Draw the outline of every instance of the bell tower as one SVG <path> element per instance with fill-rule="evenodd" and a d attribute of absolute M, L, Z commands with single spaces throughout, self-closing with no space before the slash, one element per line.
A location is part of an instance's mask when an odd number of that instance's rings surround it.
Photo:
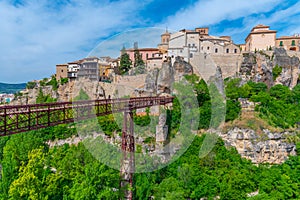
<path fill-rule="evenodd" d="M 170 39 L 170 32 L 169 34 L 167 27 L 165 33 L 164 32 L 161 36 L 161 44 L 168 44 Z"/>

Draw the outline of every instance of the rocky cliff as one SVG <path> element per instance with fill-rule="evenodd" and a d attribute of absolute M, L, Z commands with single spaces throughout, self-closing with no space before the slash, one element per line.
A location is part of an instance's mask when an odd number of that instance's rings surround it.
<path fill-rule="evenodd" d="M 266 83 L 268 87 L 270 87 L 276 84 L 281 84 L 292 88 L 296 85 L 299 78 L 300 68 L 300 63 L 298 53 L 292 56 L 287 53 L 283 48 L 277 48 L 273 51 L 260 51 L 256 53 L 243 53 L 243 61 L 240 68 L 239 72 L 240 76 L 244 82 L 251 80 L 255 82 L 262 82 Z M 275 66 L 281 68 L 281 72 L 278 75 L 274 76 L 274 70 Z"/>
<path fill-rule="evenodd" d="M 285 132 L 272 132 L 268 129 L 264 129 L 262 133 L 259 134 L 252 129 L 248 129 L 235 127 L 227 132 L 219 135 L 224 141 L 227 146 L 232 146 L 236 148 L 239 154 L 243 157 L 251 160 L 252 162 L 257 164 L 260 163 L 281 164 L 287 159 L 289 155 L 296 155 L 296 145 L 292 143 L 287 138 L 295 133 Z"/>

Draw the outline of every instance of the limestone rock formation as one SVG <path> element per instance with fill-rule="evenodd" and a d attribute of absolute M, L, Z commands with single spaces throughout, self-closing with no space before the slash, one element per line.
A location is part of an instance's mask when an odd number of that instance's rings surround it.
<path fill-rule="evenodd" d="M 240 155 L 245 158 L 250 159 L 252 162 L 257 164 L 260 163 L 281 164 L 287 159 L 289 155 L 296 155 L 296 148 L 295 144 L 287 143 L 286 138 L 287 135 L 291 135 L 293 133 L 285 132 L 272 132 L 265 128 L 262 135 L 258 135 L 254 130 L 250 129 L 244 129 L 236 127 L 227 132 L 219 135 L 224 140 L 226 145 L 229 146 L 235 147 Z"/>
<path fill-rule="evenodd" d="M 159 72 L 159 68 L 158 70 L 157 68 L 153 70 L 148 73 L 145 81 L 144 90 L 149 93 L 151 94 L 155 94 L 157 90 L 157 79 Z"/>
<path fill-rule="evenodd" d="M 293 88 L 297 83 L 299 76 L 300 70 L 300 64 L 299 57 L 294 56 L 296 55 L 290 56 L 287 51 L 282 48 L 275 48 L 275 51 L 260 51 L 256 53 L 245 53 L 243 56 L 243 61 L 240 68 L 240 76 L 244 82 L 251 80 L 255 82 L 264 82 L 269 88 L 276 84 L 281 84 Z M 281 67 L 282 71 L 278 77 L 273 77 L 273 70 L 275 66 Z"/>
<path fill-rule="evenodd" d="M 170 94 L 172 90 L 172 85 L 174 82 L 174 76 L 175 72 L 173 67 L 171 63 L 172 62 L 163 62 L 162 67 L 159 72 L 157 79 L 157 94 L 166 93 Z"/>
<path fill-rule="evenodd" d="M 58 99 L 59 97 L 59 96 L 58 92 L 52 89 L 52 86 L 45 86 L 41 87 L 36 87 L 32 89 L 25 89 L 27 90 L 23 91 L 23 95 L 18 97 L 11 102 L 11 105 L 21 105 L 30 104 L 34 104 L 36 103 L 36 99 L 41 89 L 41 90 L 44 96 L 49 95 L 50 97 Z"/>
<path fill-rule="evenodd" d="M 174 68 L 177 75 L 180 75 L 193 74 L 193 67 L 188 63 L 181 57 L 177 56 L 175 59 L 175 61 L 173 65 Z"/>
<path fill-rule="evenodd" d="M 282 71 L 275 81 L 275 84 L 282 84 L 290 87 L 290 88 L 294 87 L 297 83 L 299 75 L 300 62 L 298 57 L 294 56 L 292 56 L 292 57 L 287 54 L 286 50 L 282 48 L 277 48 L 279 49 L 275 49 L 274 54 L 274 64 L 282 67 Z"/>

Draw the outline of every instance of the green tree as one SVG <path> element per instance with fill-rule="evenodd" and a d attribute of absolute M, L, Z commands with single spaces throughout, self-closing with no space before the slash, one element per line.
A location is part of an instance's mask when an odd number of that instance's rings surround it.
<path fill-rule="evenodd" d="M 131 58 L 130 60 L 129 54 L 125 53 L 124 52 L 121 56 L 120 61 L 120 70 L 119 70 L 121 74 L 125 74 L 126 73 L 130 70 L 132 63 Z"/>
<path fill-rule="evenodd" d="M 53 76 L 52 74 L 51 79 L 46 85 L 51 85 L 53 90 L 56 91 L 58 88 L 58 82 L 54 74 Z"/>
<path fill-rule="evenodd" d="M 277 65 L 272 69 L 273 80 L 276 80 L 279 75 L 280 75 L 282 71 L 282 67 Z"/>
<path fill-rule="evenodd" d="M 56 102 L 56 98 L 54 98 L 50 97 L 49 93 L 48 95 L 44 95 L 42 89 L 43 88 L 39 88 L 39 92 L 37 97 L 36 99 L 36 103 L 47 103 Z"/>
<path fill-rule="evenodd" d="M 45 160 L 42 148 L 41 148 L 31 151 L 28 155 L 28 162 L 26 165 L 23 161 L 21 168 L 20 166 L 19 174 L 17 179 L 13 181 L 10 187 L 9 192 L 10 199 L 27 199 L 36 200 L 43 199 L 45 195 L 44 192 L 44 181 L 43 177 L 45 174 L 44 168 L 45 164 Z"/>
<path fill-rule="evenodd" d="M 26 84 L 26 88 L 28 89 L 32 89 L 38 84 L 36 82 L 29 82 Z"/>
<path fill-rule="evenodd" d="M 241 106 L 239 101 L 233 100 L 227 100 L 226 103 L 226 116 L 225 121 L 231 121 L 237 118 L 238 118 L 239 114 L 241 110 Z"/>
<path fill-rule="evenodd" d="M 73 100 L 75 101 L 88 100 L 90 99 L 86 92 L 82 89 L 80 89 L 79 94 L 80 95 L 76 96 Z"/>
<path fill-rule="evenodd" d="M 144 66 L 145 64 L 142 58 L 142 56 L 139 51 L 138 49 L 134 49 L 134 67 Z"/>

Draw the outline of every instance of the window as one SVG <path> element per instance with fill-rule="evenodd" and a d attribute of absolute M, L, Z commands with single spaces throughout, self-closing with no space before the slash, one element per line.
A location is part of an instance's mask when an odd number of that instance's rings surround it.
<path fill-rule="evenodd" d="M 215 53 L 218 53 L 218 48 L 216 48 L 215 51 Z"/>
<path fill-rule="evenodd" d="M 234 49 L 234 53 L 237 53 L 237 49 Z"/>
<path fill-rule="evenodd" d="M 61 72 L 64 72 L 64 70 L 61 70 Z"/>
<path fill-rule="evenodd" d="M 227 47 L 226 52 L 227 53 L 229 53 L 229 49 Z"/>
<path fill-rule="evenodd" d="M 188 44 L 189 49 L 191 46 L 191 44 Z"/>
<path fill-rule="evenodd" d="M 191 52 L 190 54 L 190 58 L 193 58 L 193 54 Z"/>
<path fill-rule="evenodd" d="M 290 45 L 295 46 L 295 40 L 292 40 L 292 44 Z"/>
<path fill-rule="evenodd" d="M 211 49 L 209 48 L 211 47 L 207 47 L 207 50 Z"/>
<path fill-rule="evenodd" d="M 279 46 L 283 46 L 283 41 L 280 41 L 280 42 Z"/>

